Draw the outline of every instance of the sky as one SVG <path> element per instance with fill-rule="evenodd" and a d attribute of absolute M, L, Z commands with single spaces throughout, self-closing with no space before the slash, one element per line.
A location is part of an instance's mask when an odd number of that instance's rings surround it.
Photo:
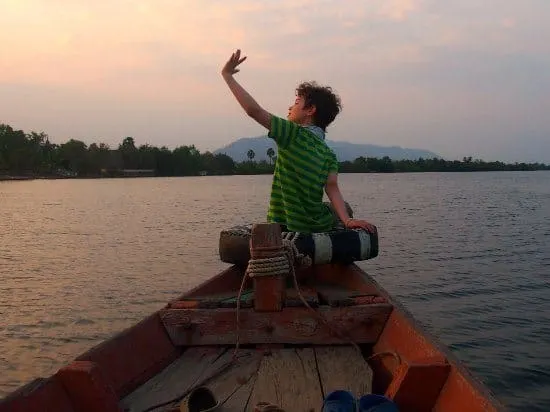
<path fill-rule="evenodd" d="M 550 24 L 550 2 L 546 0 L 290 0 L 94 0 L 0 0 L 0 122 L 25 131 L 46 132 L 52 142 L 63 143 L 71 138 L 117 146 L 125 136 L 133 136 L 137 144 L 173 147 L 193 144 L 201 151 L 217 149 L 239 138 L 265 135 L 266 130 L 249 118 L 236 102 L 219 73 L 234 49 L 240 48 L 247 58 L 236 78 L 266 110 L 283 117 L 294 100 L 296 86 L 302 81 L 313 80 L 332 87 L 342 99 L 343 111 L 328 129 L 328 140 L 428 149 L 448 159 L 462 159 L 465 155 L 486 160 L 550 162 Z"/>

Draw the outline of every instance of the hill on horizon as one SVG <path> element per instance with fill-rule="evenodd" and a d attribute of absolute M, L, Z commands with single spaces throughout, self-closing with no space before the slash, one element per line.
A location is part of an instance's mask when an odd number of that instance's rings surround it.
<path fill-rule="evenodd" d="M 440 158 L 442 157 L 433 152 L 424 149 L 404 148 L 397 146 L 381 146 L 370 144 L 349 143 L 349 142 L 327 140 L 328 146 L 333 149 L 339 161 L 352 161 L 361 156 L 381 158 L 387 156 L 393 160 L 415 160 L 419 158 Z M 265 136 L 241 138 L 221 148 L 215 150 L 212 154 L 225 154 L 231 157 L 234 161 L 239 162 L 247 160 L 247 152 L 252 149 L 255 153 L 254 161 L 269 160 L 266 153 L 269 148 L 273 148 L 277 152 L 276 144 L 273 140 Z"/>

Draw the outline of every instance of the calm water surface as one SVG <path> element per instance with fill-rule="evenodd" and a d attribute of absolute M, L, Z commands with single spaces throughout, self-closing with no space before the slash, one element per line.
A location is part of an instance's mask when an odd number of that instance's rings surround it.
<path fill-rule="evenodd" d="M 233 225 L 265 220 L 271 176 L 234 176 L 218 177 L 0 182 L 0 398 L 35 377 L 50 375 L 72 358 L 159 308 L 186 289 L 200 283 L 228 265 L 218 261 L 218 232 Z M 550 172 L 341 175 L 342 191 L 358 216 L 371 220 L 380 229 L 380 257 L 360 264 L 437 336 L 513 411 L 550 411 L 550 179 Z"/>

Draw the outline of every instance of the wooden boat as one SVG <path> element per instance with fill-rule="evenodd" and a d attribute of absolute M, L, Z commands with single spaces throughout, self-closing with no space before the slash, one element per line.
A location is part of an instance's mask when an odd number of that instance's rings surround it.
<path fill-rule="evenodd" d="M 0 401 L 0 412 L 178 411 L 185 410 L 191 390 L 201 387 L 209 388 L 221 404 L 219 411 L 260 411 L 261 402 L 274 404 L 289 412 L 320 411 L 324 396 L 333 390 L 346 389 L 358 397 L 368 393 L 383 394 L 397 405 L 400 411 L 480 412 L 503 410 L 503 406 L 441 345 L 423 329 L 403 307 L 369 276 L 355 264 L 333 264 L 311 265 L 294 270 L 292 251 L 282 241 L 278 225 L 255 225 L 250 243 L 251 262 L 255 263 L 255 271 L 234 265 L 176 299 L 139 323 L 83 354 L 48 378 L 36 379 Z"/>

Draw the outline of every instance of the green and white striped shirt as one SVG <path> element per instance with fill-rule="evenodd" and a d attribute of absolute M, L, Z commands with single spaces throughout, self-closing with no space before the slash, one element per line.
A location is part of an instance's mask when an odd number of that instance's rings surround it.
<path fill-rule="evenodd" d="M 268 136 L 277 143 L 278 151 L 273 180 L 267 220 L 286 225 L 289 231 L 307 233 L 328 231 L 333 227 L 334 218 L 328 206 L 323 203 L 323 197 L 324 189 L 329 173 L 336 173 L 338 169 L 338 162 L 335 154 L 327 145 L 325 141 L 306 128 L 295 123 L 272 115 L 271 120 L 271 126 Z"/>

